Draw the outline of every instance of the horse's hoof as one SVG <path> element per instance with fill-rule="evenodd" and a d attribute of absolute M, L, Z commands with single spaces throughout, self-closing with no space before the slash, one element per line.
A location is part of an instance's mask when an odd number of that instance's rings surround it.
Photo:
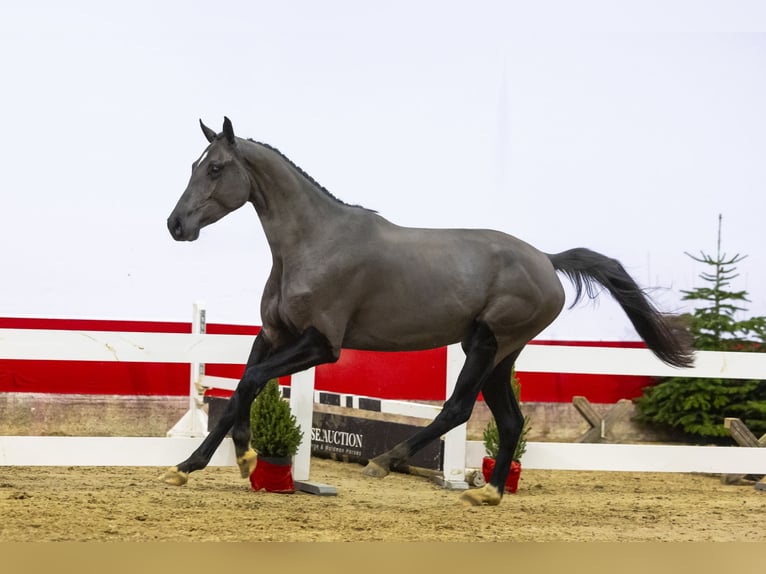
<path fill-rule="evenodd" d="M 500 504 L 502 497 L 495 487 L 489 484 L 487 484 L 481 488 L 468 490 L 461 495 L 460 500 L 464 504 L 472 506 L 495 506 Z"/>
<path fill-rule="evenodd" d="M 255 468 L 257 461 L 257 453 L 250 447 L 242 456 L 237 458 L 237 464 L 239 468 L 241 477 L 244 478 L 249 478 Z"/>
<path fill-rule="evenodd" d="M 175 486 L 181 486 L 185 485 L 188 481 L 188 473 L 183 472 L 179 471 L 177 467 L 173 467 L 168 469 L 164 474 L 160 476 L 160 480 L 161 480 L 167 484 Z"/>
<path fill-rule="evenodd" d="M 383 478 L 389 474 L 389 470 L 378 464 L 370 460 L 363 470 L 363 475 L 370 477 L 377 478 Z"/>

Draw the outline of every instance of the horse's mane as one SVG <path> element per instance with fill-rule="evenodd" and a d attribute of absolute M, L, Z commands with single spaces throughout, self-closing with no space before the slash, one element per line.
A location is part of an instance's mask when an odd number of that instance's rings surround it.
<path fill-rule="evenodd" d="M 375 212 L 374 210 L 371 210 L 360 205 L 354 205 L 346 203 L 335 196 L 315 179 L 277 148 L 269 144 L 248 138 L 248 141 L 262 146 L 276 153 L 297 171 L 311 183 L 314 185 L 325 194 L 338 203 L 345 206 L 363 209 Z"/>

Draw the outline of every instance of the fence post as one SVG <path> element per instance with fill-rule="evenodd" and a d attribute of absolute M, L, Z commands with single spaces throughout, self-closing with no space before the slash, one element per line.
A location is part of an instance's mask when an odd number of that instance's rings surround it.
<path fill-rule="evenodd" d="M 444 438 L 443 476 L 442 486 L 450 489 L 461 490 L 468 489 L 465 472 L 465 466 L 467 431 L 467 423 L 463 423 L 446 434 Z M 446 398 L 450 397 L 455 388 L 458 376 L 463 366 L 465 356 L 460 345 L 449 345 L 447 349 L 446 382 Z"/>
<path fill-rule="evenodd" d="M 182 418 L 167 432 L 167 437 L 206 437 L 208 417 L 203 408 L 204 401 L 203 392 L 199 386 L 199 382 L 205 373 L 205 364 L 196 361 L 191 363 L 190 368 L 189 408 Z M 204 303 L 198 301 L 193 304 L 193 311 L 191 327 L 192 334 L 206 334 L 206 311 Z"/>
<path fill-rule="evenodd" d="M 293 459 L 293 478 L 297 481 L 304 481 L 309 480 L 311 451 L 311 435 L 313 424 L 313 412 L 315 377 L 315 368 L 312 368 L 292 375 L 290 387 L 290 406 L 292 414 L 294 415 L 303 434 L 302 440 Z"/>

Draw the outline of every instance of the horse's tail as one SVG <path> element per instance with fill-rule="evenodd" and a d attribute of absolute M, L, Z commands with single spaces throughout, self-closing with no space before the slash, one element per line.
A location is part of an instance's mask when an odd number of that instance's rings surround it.
<path fill-rule="evenodd" d="M 690 335 L 672 316 L 664 315 L 657 310 L 646 295 L 618 261 L 585 248 L 576 248 L 556 254 L 548 255 L 555 269 L 565 274 L 574 284 L 576 291 L 575 304 L 581 299 L 584 293 L 593 299 L 599 294 L 594 287 L 595 282 L 606 288 L 624 310 L 639 335 L 655 355 L 664 362 L 675 367 L 691 367 L 694 361 Z"/>

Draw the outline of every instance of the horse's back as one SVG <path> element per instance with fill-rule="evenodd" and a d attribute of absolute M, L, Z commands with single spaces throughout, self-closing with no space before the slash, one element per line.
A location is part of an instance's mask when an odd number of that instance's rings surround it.
<path fill-rule="evenodd" d="M 477 320 L 493 321 L 505 328 L 513 315 L 526 319 L 535 313 L 535 307 L 545 306 L 544 298 L 558 299 L 562 287 L 546 255 L 520 239 L 498 231 L 462 229 L 424 229 L 389 226 L 379 231 L 371 244 L 360 272 L 364 278 L 356 282 L 358 301 L 349 322 L 343 347 L 363 349 L 396 350 L 436 347 L 459 342 Z M 502 306 L 508 304 L 509 309 L 502 313 Z"/>

